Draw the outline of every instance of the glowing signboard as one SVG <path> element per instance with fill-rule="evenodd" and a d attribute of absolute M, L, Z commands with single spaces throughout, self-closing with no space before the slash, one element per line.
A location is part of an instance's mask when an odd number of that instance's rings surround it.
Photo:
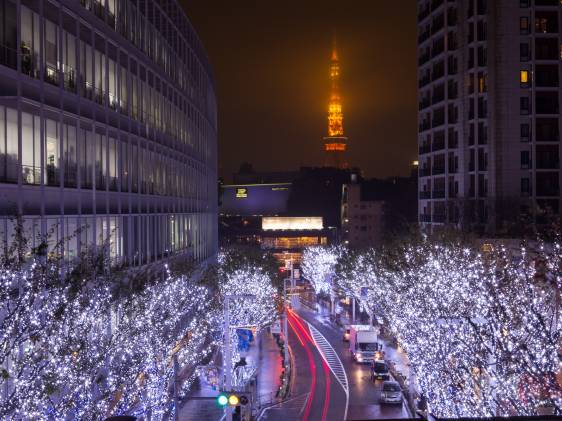
<path fill-rule="evenodd" d="M 247 198 L 248 196 L 248 190 L 246 187 L 242 187 L 240 188 L 236 188 L 236 198 Z"/>
<path fill-rule="evenodd" d="M 323 217 L 262 217 L 262 230 L 266 231 L 271 230 L 323 230 Z"/>

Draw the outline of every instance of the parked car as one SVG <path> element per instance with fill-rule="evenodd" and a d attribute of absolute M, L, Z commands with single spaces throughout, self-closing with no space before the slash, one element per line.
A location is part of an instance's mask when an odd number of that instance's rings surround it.
<path fill-rule="evenodd" d="M 343 341 L 349 341 L 350 331 L 350 326 L 348 325 L 344 325 Z"/>
<path fill-rule="evenodd" d="M 378 380 L 388 380 L 390 379 L 388 366 L 384 360 L 374 360 L 371 365 L 371 378 L 373 381 Z"/>
<path fill-rule="evenodd" d="M 398 382 L 388 380 L 383 382 L 380 400 L 381 403 L 388 403 L 401 404 L 403 399 L 402 391 L 400 386 Z"/>

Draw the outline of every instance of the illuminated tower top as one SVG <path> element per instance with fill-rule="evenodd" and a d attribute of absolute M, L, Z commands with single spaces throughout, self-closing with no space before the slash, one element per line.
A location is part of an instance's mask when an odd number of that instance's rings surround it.
<path fill-rule="evenodd" d="M 328 132 L 326 137 L 324 137 L 324 144 L 325 166 L 339 168 L 348 168 L 346 157 L 347 144 L 348 138 L 344 136 L 343 123 L 342 101 L 340 95 L 340 64 L 335 42 L 331 53 L 330 70 L 330 76 L 331 86 L 329 103 L 328 108 Z"/>
<path fill-rule="evenodd" d="M 341 99 L 339 91 L 340 66 L 336 46 L 334 41 L 334 43 L 331 57 L 330 70 L 331 90 L 328 113 L 328 136 L 333 137 L 340 137 L 344 136 L 343 125 L 343 117 Z"/>

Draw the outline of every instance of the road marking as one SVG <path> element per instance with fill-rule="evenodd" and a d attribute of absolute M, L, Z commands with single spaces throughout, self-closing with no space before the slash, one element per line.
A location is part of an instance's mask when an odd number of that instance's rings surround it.
<path fill-rule="evenodd" d="M 335 350 L 322 334 L 310 323 L 306 322 L 308 326 L 315 344 L 320 353 L 320 354 L 342 387 L 346 395 L 346 405 L 344 415 L 344 421 L 347 417 L 348 408 L 349 402 L 349 389 L 347 375 L 340 359 Z"/>
<path fill-rule="evenodd" d="M 298 411 L 298 415 L 302 414 L 308 400 L 309 393 L 304 393 L 304 394 L 294 397 L 265 408 L 259 416 L 257 420 L 260 421 L 265 417 L 267 412 L 277 410 L 283 410 L 284 412 L 293 410 Z"/>

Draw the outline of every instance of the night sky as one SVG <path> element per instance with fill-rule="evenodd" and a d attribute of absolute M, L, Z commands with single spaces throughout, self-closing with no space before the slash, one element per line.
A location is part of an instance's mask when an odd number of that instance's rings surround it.
<path fill-rule="evenodd" d="M 360 167 L 368 178 L 408 174 L 411 162 L 417 156 L 416 125 L 417 102 L 416 69 L 416 0 L 350 0 L 253 1 L 245 0 L 180 0 L 205 46 L 213 66 L 217 87 L 219 122 L 219 173 L 228 183 L 243 161 L 251 162 L 257 171 L 295 170 L 302 166 L 322 165 L 322 138 L 327 132 L 326 112 L 329 95 L 329 63 L 332 40 L 336 34 L 342 73 L 341 85 L 344 111 L 344 129 L 349 139 L 349 165 Z"/>

